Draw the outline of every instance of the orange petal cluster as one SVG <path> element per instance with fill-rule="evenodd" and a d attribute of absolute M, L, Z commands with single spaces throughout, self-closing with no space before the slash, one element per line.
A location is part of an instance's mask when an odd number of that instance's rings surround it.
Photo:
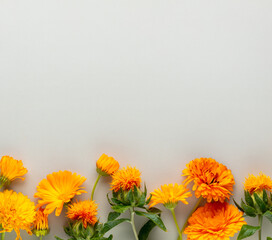
<path fill-rule="evenodd" d="M 98 172 L 104 175 L 111 175 L 115 173 L 119 168 L 119 163 L 113 157 L 109 157 L 105 154 L 102 154 L 100 158 L 98 159 L 96 163 L 97 169 Z"/>
<path fill-rule="evenodd" d="M 271 193 L 272 189 L 272 181 L 270 177 L 265 175 L 266 174 L 260 173 L 260 175 L 259 176 L 255 176 L 251 174 L 246 180 L 244 185 L 244 189 L 248 191 L 251 195 L 252 194 L 255 192 L 266 190 L 270 191 Z"/>
<path fill-rule="evenodd" d="M 75 202 L 68 206 L 67 211 L 67 217 L 72 220 L 82 220 L 83 224 L 83 225 L 86 229 L 88 224 L 89 224 L 93 226 L 97 221 L 97 216 L 96 218 L 97 212 L 97 204 L 93 201 L 90 200 L 87 200 L 83 201 Z"/>
<path fill-rule="evenodd" d="M 203 207 L 199 207 L 193 214 L 189 219 L 188 223 L 190 223 L 183 233 L 187 234 L 187 239 L 190 240 L 214 240 L 212 239 L 221 240 L 228 240 L 233 237 L 236 232 L 240 231 L 241 227 L 246 223 L 242 217 L 243 213 L 239 211 L 236 207 L 227 203 L 214 202 L 212 203 L 208 203 Z"/>
<path fill-rule="evenodd" d="M 42 180 L 37 187 L 37 191 L 34 196 L 35 197 L 39 198 L 37 208 L 42 207 L 40 206 L 46 205 L 44 212 L 46 214 L 50 214 L 56 209 L 55 216 L 59 216 L 62 210 L 64 203 L 68 203 L 75 195 L 79 195 L 87 192 L 80 187 L 86 179 L 86 178 L 79 175 L 75 173 L 68 171 L 60 171 L 58 172 L 54 172 L 51 174 L 47 175 L 47 178 Z"/>
<path fill-rule="evenodd" d="M 128 167 L 117 171 L 117 172 L 112 175 L 111 190 L 117 192 L 121 189 L 125 191 L 128 190 L 132 189 L 135 187 L 133 186 L 140 187 L 141 180 L 140 176 L 141 174 L 139 170 L 134 167 L 134 168 L 127 166 Z"/>
<path fill-rule="evenodd" d="M 231 172 L 227 167 L 211 158 L 198 158 L 200 159 L 195 159 L 189 162 L 186 166 L 187 168 L 183 170 L 183 175 L 181 176 L 186 176 L 186 179 L 184 180 L 185 186 L 192 181 L 194 182 L 193 189 L 197 198 L 201 196 L 207 199 L 208 202 L 211 202 L 212 200 L 217 201 L 224 202 L 227 197 L 228 200 L 233 190 L 233 186 L 235 183 L 234 178 Z"/>

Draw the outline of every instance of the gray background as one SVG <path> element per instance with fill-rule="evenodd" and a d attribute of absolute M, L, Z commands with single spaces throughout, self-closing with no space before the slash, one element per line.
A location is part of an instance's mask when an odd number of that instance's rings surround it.
<path fill-rule="evenodd" d="M 0 154 L 22 159 L 29 171 L 24 182 L 18 181 L 11 186 L 17 191 L 21 191 L 32 199 L 38 182 L 50 172 L 67 169 L 89 178 L 84 185 L 89 192 L 96 177 L 95 162 L 103 152 L 115 157 L 123 167 L 129 164 L 140 169 L 143 180 L 151 191 L 162 184 L 182 181 L 181 172 L 189 161 L 197 157 L 211 157 L 228 166 L 233 172 L 236 182 L 234 194 L 238 202 L 242 192 L 244 179 L 250 173 L 257 174 L 261 171 L 268 175 L 272 175 L 271 163 L 272 117 L 271 102 L 272 78 L 272 2 L 251 0 L 206 1 L 200 0 L 165 1 L 157 0 L 116 1 L 28 0 L 0 0 L 0 7 L 0 147 Z M 103 179 L 95 196 L 99 206 L 99 216 L 103 222 L 110 208 L 104 195 L 109 191 L 109 179 Z M 167 234 L 158 229 L 152 232 L 150 240 L 176 239 L 175 227 L 169 212 L 164 211 L 162 216 L 168 229 Z M 65 237 L 62 229 L 65 219 L 63 213 L 59 218 L 50 215 L 51 234 L 45 239 L 53 239 L 53 235 Z M 123 224 L 113 232 L 118 240 L 134 239 L 129 224 Z M 177 207 L 178 220 L 181 226 L 195 200 L 191 197 L 189 208 L 181 204 Z M 36 239 L 23 233 L 23 239 Z M 137 227 L 142 223 L 142 218 L 137 218 Z M 91 193 L 82 195 L 82 199 L 89 197 Z M 269 230 L 270 224 L 265 222 L 265 228 Z M 13 233 L 7 239 L 15 239 Z M 252 224 L 258 223 L 253 219 Z"/>

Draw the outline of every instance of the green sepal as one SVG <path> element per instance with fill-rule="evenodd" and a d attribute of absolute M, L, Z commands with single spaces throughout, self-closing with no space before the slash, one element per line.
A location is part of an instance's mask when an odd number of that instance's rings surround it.
<path fill-rule="evenodd" d="M 268 205 L 268 197 L 267 193 L 265 189 L 263 189 L 263 200 L 266 205 Z"/>
<path fill-rule="evenodd" d="M 243 225 L 237 238 L 237 240 L 240 240 L 251 236 L 262 227 L 258 226 L 254 226 L 246 225 L 247 224 Z"/>
<path fill-rule="evenodd" d="M 167 231 L 167 230 L 162 220 L 158 214 L 150 212 L 135 211 L 136 214 L 140 216 L 143 216 L 149 219 L 154 222 L 157 226 L 161 228 L 162 230 Z"/>
<path fill-rule="evenodd" d="M 262 199 L 260 198 L 258 194 L 254 193 L 254 197 L 256 202 L 262 213 L 265 213 L 267 210 L 266 206 Z"/>
<path fill-rule="evenodd" d="M 245 190 L 244 192 L 245 200 L 247 204 L 248 205 L 254 208 L 254 202 L 249 192 Z"/>
<path fill-rule="evenodd" d="M 242 199 L 241 207 L 246 214 L 247 215 L 251 217 L 256 217 L 256 213 L 257 213 L 255 209 L 255 208 L 249 206 L 245 204 L 243 200 Z"/>
<path fill-rule="evenodd" d="M 233 199 L 234 203 L 236 206 L 240 211 L 244 212 L 244 211 L 240 205 L 234 200 L 236 199 Z"/>

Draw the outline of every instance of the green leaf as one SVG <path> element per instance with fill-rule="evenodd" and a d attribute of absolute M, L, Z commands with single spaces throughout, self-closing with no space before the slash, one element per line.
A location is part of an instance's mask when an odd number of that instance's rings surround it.
<path fill-rule="evenodd" d="M 155 207 L 153 207 L 146 210 L 149 212 L 150 212 L 158 214 L 162 212 L 161 210 Z"/>
<path fill-rule="evenodd" d="M 241 206 L 244 211 L 248 216 L 252 217 L 256 217 L 256 210 L 253 208 L 247 205 L 242 201 Z"/>
<path fill-rule="evenodd" d="M 240 240 L 248 237 L 253 235 L 254 233 L 260 229 L 260 226 L 255 226 L 257 227 L 248 225 L 243 225 L 238 236 L 237 240 Z"/>
<path fill-rule="evenodd" d="M 268 204 L 268 197 L 267 193 L 265 189 L 263 189 L 263 200 L 266 205 Z"/>
<path fill-rule="evenodd" d="M 267 237 L 267 240 L 272 240 L 272 238 L 271 237 Z"/>
<path fill-rule="evenodd" d="M 266 206 L 262 199 L 255 193 L 254 192 L 254 197 L 262 213 L 265 213 L 267 210 Z"/>
<path fill-rule="evenodd" d="M 64 240 L 56 236 L 54 237 L 58 240 Z"/>
<path fill-rule="evenodd" d="M 114 220 L 120 216 L 122 214 L 119 212 L 110 212 L 108 216 L 108 217 L 107 221 L 111 221 Z"/>
<path fill-rule="evenodd" d="M 272 224 L 272 212 L 271 211 L 267 211 L 262 215 L 265 216 Z"/>
<path fill-rule="evenodd" d="M 167 230 L 163 222 L 160 217 L 161 216 L 156 215 L 158 214 L 147 212 L 149 213 L 139 211 L 135 211 L 135 212 L 137 215 L 146 217 L 152 221 L 159 227 L 163 230 L 165 231 Z"/>
<path fill-rule="evenodd" d="M 143 226 L 140 230 L 138 237 L 139 237 L 139 240 L 147 240 L 149 235 L 152 230 L 156 225 L 153 221 L 149 220 L 143 225 Z"/>
<path fill-rule="evenodd" d="M 122 219 L 119 219 L 111 221 L 105 223 L 101 231 L 102 234 L 104 234 L 113 228 L 121 223 L 126 222 L 130 222 L 130 219 L 124 218 L 120 218 Z"/>
<path fill-rule="evenodd" d="M 239 210 L 243 212 L 244 212 L 244 211 L 238 203 L 233 199 L 234 203 Z"/>
<path fill-rule="evenodd" d="M 112 206 L 112 209 L 116 212 L 120 213 L 124 213 L 126 211 L 131 207 L 129 206 L 117 205 L 113 205 L 115 206 Z"/>
<path fill-rule="evenodd" d="M 252 198 L 249 192 L 248 191 L 244 191 L 245 199 L 245 200 L 247 204 L 248 205 L 252 207 L 254 207 L 254 203 Z"/>

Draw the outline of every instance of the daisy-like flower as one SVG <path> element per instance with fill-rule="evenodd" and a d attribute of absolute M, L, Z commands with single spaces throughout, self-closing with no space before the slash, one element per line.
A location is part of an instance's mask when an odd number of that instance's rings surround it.
<path fill-rule="evenodd" d="M 119 168 L 119 163 L 113 157 L 109 157 L 105 154 L 102 154 L 100 158 L 97 160 L 96 164 L 97 168 L 97 172 L 101 175 L 111 175 L 115 173 Z"/>
<path fill-rule="evenodd" d="M 27 173 L 27 169 L 23 167 L 23 164 L 21 160 L 17 160 L 11 157 L 7 156 L 3 156 L 0 161 L 0 171 L 1 169 L 0 178 L 0 182 L 2 186 L 4 185 L 8 185 L 14 180 L 18 178 L 24 180 L 24 179 L 25 178 L 21 177 Z"/>
<path fill-rule="evenodd" d="M 152 207 L 156 205 L 161 203 L 167 208 L 174 208 L 178 203 L 180 201 L 185 204 L 189 204 L 188 203 L 186 199 L 192 195 L 189 191 L 184 185 L 180 185 L 176 183 L 173 185 L 174 184 L 163 185 L 162 184 L 161 189 L 157 189 L 153 191 L 155 192 L 150 193 L 152 197 L 151 198 L 150 207 Z"/>
<path fill-rule="evenodd" d="M 180 200 L 182 202 L 185 204 L 189 204 L 188 203 L 186 199 L 192 195 L 187 188 L 183 185 L 179 185 L 176 183 L 175 185 L 171 184 L 167 185 L 166 184 L 161 186 L 161 189 L 157 189 L 152 192 L 151 194 L 151 198 L 150 207 L 152 207 L 157 204 L 162 203 L 165 207 L 171 211 L 179 236 L 179 240 L 183 239 L 182 238 L 182 233 L 179 227 L 174 210 Z"/>
<path fill-rule="evenodd" d="M 90 200 L 87 200 L 83 201 L 79 201 L 75 202 L 68 206 L 67 211 L 67 217 L 72 220 L 78 221 L 82 221 L 84 227 L 87 228 L 88 224 L 94 226 L 97 221 L 97 216 L 96 218 L 97 212 L 97 205 L 94 201 Z"/>
<path fill-rule="evenodd" d="M 48 214 L 45 214 L 44 212 L 44 208 L 39 208 L 36 213 L 35 220 L 33 224 L 32 231 L 36 236 L 41 238 L 49 233 L 48 218 Z"/>
<path fill-rule="evenodd" d="M 128 167 L 117 171 L 117 172 L 112 175 L 111 190 L 115 191 L 113 192 L 117 192 L 121 189 L 125 191 L 129 191 L 131 189 L 133 190 L 135 186 L 139 188 L 140 186 L 141 180 L 140 176 L 141 174 L 139 170 L 134 167 L 134 168 L 127 166 Z"/>
<path fill-rule="evenodd" d="M 2 228 L 1 232 L 11 232 L 13 229 L 17 235 L 16 240 L 22 239 L 20 235 L 20 230 L 26 230 L 31 235 L 31 226 L 35 218 L 35 204 L 26 196 L 21 193 L 17 193 L 11 190 L 5 190 L 4 192 L 0 192 L 0 224 Z"/>
<path fill-rule="evenodd" d="M 187 234 L 187 240 L 212 240 L 214 239 L 219 240 L 228 240 L 233 237 L 236 232 L 240 231 L 241 227 L 246 223 L 242 217 L 243 213 L 239 211 L 236 207 L 227 203 L 214 202 L 212 203 L 208 203 L 203 207 L 199 207 L 192 215 L 189 220 L 189 226 L 185 229 L 184 233 Z"/>
<path fill-rule="evenodd" d="M 224 202 L 227 197 L 228 200 L 233 190 L 233 186 L 235 183 L 234 178 L 230 170 L 225 166 L 210 158 L 201 158 L 197 159 L 191 161 L 190 163 L 186 165 L 187 168 L 183 170 L 183 176 L 187 177 L 184 182 L 186 185 L 192 181 L 194 182 L 193 190 L 197 198 L 201 197 L 206 198 L 209 203 L 213 200 L 216 201 Z"/>
<path fill-rule="evenodd" d="M 86 179 L 86 178 L 79 175 L 75 173 L 68 171 L 61 171 L 57 172 L 53 172 L 52 174 L 47 175 L 47 178 L 42 180 L 37 187 L 37 191 L 33 197 L 42 198 L 38 202 L 37 208 L 47 204 L 44 211 L 45 214 L 50 214 L 56 209 L 55 216 L 59 216 L 62 210 L 64 204 L 69 202 L 75 195 L 79 195 L 86 192 L 81 186 Z"/>
<path fill-rule="evenodd" d="M 260 173 L 260 175 L 259 176 L 255 176 L 251 174 L 246 180 L 244 185 L 244 189 L 250 193 L 251 194 L 253 194 L 255 192 L 262 192 L 263 190 L 267 190 L 271 192 L 272 190 L 272 181 L 270 177 L 265 175 L 266 174 Z"/>
<path fill-rule="evenodd" d="M 91 200 L 93 200 L 94 193 L 97 185 L 99 181 L 102 176 L 106 176 L 113 175 L 119 168 L 119 164 L 113 157 L 109 157 L 105 154 L 102 154 L 100 158 L 97 160 L 96 165 L 97 166 L 96 170 L 98 174 L 98 176 L 92 190 L 91 196 Z"/>

